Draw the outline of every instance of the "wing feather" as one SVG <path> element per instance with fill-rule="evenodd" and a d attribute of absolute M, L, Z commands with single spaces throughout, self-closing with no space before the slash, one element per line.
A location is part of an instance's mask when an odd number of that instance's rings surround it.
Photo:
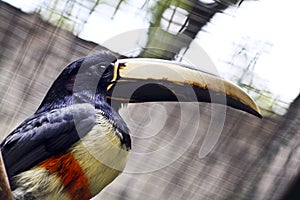
<path fill-rule="evenodd" d="M 68 149 L 82 137 L 86 135 L 93 127 L 96 119 L 94 107 L 90 104 L 84 103 L 86 104 L 77 104 L 67 107 L 53 110 L 50 112 L 36 114 L 26 120 L 11 133 L 7 137 L 0 145 L 8 175 L 10 180 L 14 177 L 13 176 L 34 166 L 46 158 L 65 151 Z"/>

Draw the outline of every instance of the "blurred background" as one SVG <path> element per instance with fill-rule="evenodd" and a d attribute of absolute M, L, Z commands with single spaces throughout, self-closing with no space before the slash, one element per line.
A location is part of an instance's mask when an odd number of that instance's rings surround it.
<path fill-rule="evenodd" d="M 186 131 L 197 129 L 197 134 L 191 144 L 177 160 L 162 169 L 146 173 L 124 173 L 94 199 L 259 199 L 280 199 L 299 171 L 300 103 L 299 59 L 297 54 L 300 43 L 299 37 L 300 31 L 295 26 L 300 14 L 297 10 L 299 3 L 295 1 L 285 2 L 277 0 L 144 0 L 137 1 L 129 0 L 6 0 L 0 2 L 0 116 L 1 140 L 21 122 L 34 112 L 54 80 L 63 68 L 71 61 L 100 50 L 109 50 L 121 57 L 146 57 L 167 59 L 190 64 L 197 64 L 197 67 L 216 73 L 242 87 L 255 99 L 265 116 L 262 120 L 228 108 L 222 133 L 215 147 L 205 158 L 199 158 L 198 152 L 207 131 L 214 112 L 210 105 L 204 103 L 196 104 L 184 104 L 164 103 L 159 106 L 149 103 L 128 106 L 128 112 L 123 112 L 122 116 L 128 124 L 133 134 L 135 152 L 150 152 L 162 148 L 170 142 L 179 129 L 176 124 L 182 123 Z M 128 165 L 132 169 L 151 164 L 149 160 L 137 160 L 132 156 Z M 163 116 L 167 116 L 159 130 L 150 125 Z M 208 62 L 199 60 L 204 54 L 209 58 Z M 145 134 L 153 137 L 143 138 Z M 196 112 L 199 107 L 201 112 Z"/>

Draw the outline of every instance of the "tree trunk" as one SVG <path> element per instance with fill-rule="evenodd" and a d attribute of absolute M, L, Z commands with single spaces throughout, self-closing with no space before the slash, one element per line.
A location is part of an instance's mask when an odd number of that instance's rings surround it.
<path fill-rule="evenodd" d="M 138 57 L 159 58 L 167 59 L 169 60 L 174 59 L 176 55 L 178 55 L 183 48 L 187 48 L 198 33 L 212 18 L 215 14 L 224 10 L 230 5 L 226 4 L 219 2 L 220 1 L 210 4 L 204 3 L 197 0 L 193 0 L 187 5 L 183 6 L 189 13 L 185 22 L 182 26 L 178 33 L 171 33 L 167 31 L 162 29 L 160 25 L 164 12 L 171 6 L 172 1 L 167 1 L 169 2 L 162 5 L 156 6 L 155 11 L 155 18 L 151 25 L 152 28 L 149 29 L 149 35 L 148 40 L 146 46 L 143 50 Z M 176 19 L 173 19 L 173 17 L 169 19 L 169 23 L 172 23 L 171 21 Z M 176 20 L 172 22 L 176 23 Z"/>

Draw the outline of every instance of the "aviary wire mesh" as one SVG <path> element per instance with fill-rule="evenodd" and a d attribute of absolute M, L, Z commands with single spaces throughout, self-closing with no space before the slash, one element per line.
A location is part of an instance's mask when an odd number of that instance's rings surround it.
<path fill-rule="evenodd" d="M 248 38 L 236 44 L 236 51 L 232 52 L 232 59 L 223 61 L 231 74 L 222 74 L 246 89 L 257 101 L 266 115 L 273 115 L 262 120 L 229 109 L 221 135 L 216 146 L 207 157 L 200 159 L 198 153 L 210 124 L 213 110 L 206 104 L 200 104 L 201 117 L 199 122 L 198 104 L 169 104 L 165 103 L 158 105 L 152 104 L 128 105 L 129 114 L 123 113 L 124 119 L 132 129 L 132 133 L 135 138 L 133 151 L 142 153 L 162 148 L 172 140 L 179 129 L 179 124 L 183 126 L 183 130 L 196 130 L 197 134 L 191 144 L 177 160 L 160 169 L 146 173 L 124 173 L 95 199 L 226 199 L 278 199 L 282 194 L 299 170 L 299 104 L 283 118 L 279 116 L 285 113 L 290 103 L 275 97 L 265 88 L 260 88 L 252 82 L 260 82 L 263 86 L 264 80 L 252 73 L 259 55 L 267 52 L 272 45 L 259 40 L 247 45 Z M 137 41 L 136 50 L 125 56 L 159 57 L 178 60 L 188 51 L 190 40 L 196 40 L 199 36 L 197 23 L 193 22 L 203 18 L 202 25 L 206 24 L 210 15 L 217 13 L 228 15 L 225 9 L 239 3 L 234 1 L 216 1 L 216 6 L 204 6 L 200 3 L 193 7 L 195 1 L 147 1 L 136 1 L 128 0 L 112 1 L 90 0 L 47 0 L 36 1 L 24 12 L 0 1 L 0 43 L 1 47 L 0 60 L 0 115 L 1 139 L 15 127 L 35 111 L 53 81 L 66 64 L 73 60 L 87 55 L 94 51 L 105 49 L 103 38 L 108 39 L 116 34 L 133 26 L 130 21 L 113 28 L 113 32 L 107 30 L 105 20 L 112 24 L 126 13 L 139 19 L 138 28 L 159 27 L 146 33 L 147 42 Z M 150 135 L 158 131 L 151 124 L 155 118 L 160 119 L 162 115 L 161 110 L 168 117 L 158 133 L 149 139 L 145 139 L 141 135 Z M 136 160 L 133 155 L 128 164 L 132 169 L 154 164 L 145 159 Z M 171 44 L 167 42 L 157 45 L 157 41 L 171 41 L 175 36 L 178 42 L 170 49 L 163 49 Z M 95 42 L 88 41 L 87 34 L 95 28 Z M 98 24 L 88 25 L 99 16 L 104 20 Z M 263 47 L 255 49 L 251 47 L 255 42 Z M 168 152 L 165 156 L 172 156 L 178 149 Z M 245 69 L 241 64 L 241 59 L 247 64 Z M 107 48 L 118 53 L 123 50 Z M 203 32 L 210 34 L 204 25 Z M 180 36 L 185 33 L 189 38 Z"/>

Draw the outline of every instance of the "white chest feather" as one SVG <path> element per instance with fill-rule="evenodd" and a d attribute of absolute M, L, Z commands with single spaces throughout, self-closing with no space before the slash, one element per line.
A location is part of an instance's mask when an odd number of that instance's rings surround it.
<path fill-rule="evenodd" d="M 89 180 L 90 186 L 90 190 L 93 195 L 97 194 L 100 191 L 108 184 L 116 178 L 118 174 L 122 172 L 125 167 L 128 157 L 128 152 L 125 147 L 122 147 L 120 140 L 118 136 L 116 136 L 115 130 L 109 122 L 98 117 L 97 124 L 93 128 L 77 145 L 73 147 L 71 151 L 81 166 Z"/>

